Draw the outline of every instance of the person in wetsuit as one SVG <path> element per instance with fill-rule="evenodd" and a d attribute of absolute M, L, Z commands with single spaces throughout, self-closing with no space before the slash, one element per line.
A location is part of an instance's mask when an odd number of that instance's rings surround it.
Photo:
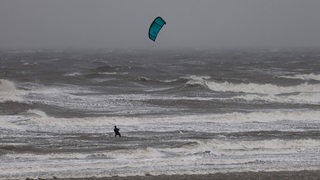
<path fill-rule="evenodd" d="M 119 127 L 118 129 L 117 126 L 114 126 L 115 138 L 118 134 L 119 137 L 121 137 L 121 135 L 119 131 L 120 131 Z"/>

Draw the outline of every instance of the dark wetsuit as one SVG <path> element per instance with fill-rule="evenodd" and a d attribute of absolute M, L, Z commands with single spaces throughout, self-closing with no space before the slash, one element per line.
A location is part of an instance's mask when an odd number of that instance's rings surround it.
<path fill-rule="evenodd" d="M 117 134 L 120 138 L 121 136 L 121 135 L 119 131 L 120 129 L 115 126 L 114 128 L 115 136 L 116 138 Z"/>

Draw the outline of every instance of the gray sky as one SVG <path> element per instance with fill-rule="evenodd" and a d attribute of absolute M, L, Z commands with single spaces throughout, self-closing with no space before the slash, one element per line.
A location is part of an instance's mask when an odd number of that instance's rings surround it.
<path fill-rule="evenodd" d="M 256 47 L 320 47 L 320 0 L 0 0 L 0 48 L 186 48 Z M 167 21 L 167 25 L 161 31 L 155 44 L 147 38 L 147 32 L 150 24 L 156 16 L 161 16 Z"/>

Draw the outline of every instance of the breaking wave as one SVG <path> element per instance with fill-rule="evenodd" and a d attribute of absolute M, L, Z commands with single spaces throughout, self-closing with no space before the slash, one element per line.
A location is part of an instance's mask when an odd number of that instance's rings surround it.
<path fill-rule="evenodd" d="M 313 80 L 320 81 L 320 74 L 316 74 L 312 73 L 310 74 L 298 74 L 294 75 L 280 76 L 281 78 L 294 79 L 309 80 Z"/>
<path fill-rule="evenodd" d="M 280 86 L 272 84 L 266 84 L 246 83 L 239 83 L 221 82 L 223 83 L 212 81 L 208 81 L 207 85 L 210 89 L 214 91 L 231 92 L 241 92 L 245 93 L 262 94 L 269 94 L 274 95 L 288 93 L 304 92 L 305 93 L 319 93 L 320 91 L 320 84 L 311 84 L 305 83 L 294 86 Z"/>
<path fill-rule="evenodd" d="M 0 102 L 5 102 L 9 101 L 18 102 L 22 102 L 23 100 L 22 96 L 25 94 L 25 91 L 17 89 L 15 83 L 11 81 L 3 79 L 0 79 Z"/>
<path fill-rule="evenodd" d="M 190 76 L 182 77 L 182 79 L 186 79 L 188 81 L 185 84 L 190 87 L 199 86 L 201 87 L 208 88 L 207 84 L 207 80 L 210 79 L 210 76 L 196 76 L 192 75 Z"/>
<path fill-rule="evenodd" d="M 239 99 L 247 101 L 255 101 L 256 103 L 260 102 L 277 103 L 299 104 L 305 104 L 316 105 L 320 104 L 320 92 L 315 92 L 313 93 L 300 93 L 292 95 L 281 96 L 273 95 L 266 95 L 248 94 L 244 95 L 236 96 L 230 99 L 236 100 Z"/>

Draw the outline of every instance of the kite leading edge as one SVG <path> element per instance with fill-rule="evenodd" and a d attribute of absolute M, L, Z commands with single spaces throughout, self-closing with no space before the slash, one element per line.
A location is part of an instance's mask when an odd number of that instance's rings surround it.
<path fill-rule="evenodd" d="M 157 19 L 156 17 L 150 26 L 149 31 L 149 39 L 152 39 L 150 40 L 155 41 L 159 32 L 161 29 L 166 23 L 161 17 L 157 17 Z"/>

